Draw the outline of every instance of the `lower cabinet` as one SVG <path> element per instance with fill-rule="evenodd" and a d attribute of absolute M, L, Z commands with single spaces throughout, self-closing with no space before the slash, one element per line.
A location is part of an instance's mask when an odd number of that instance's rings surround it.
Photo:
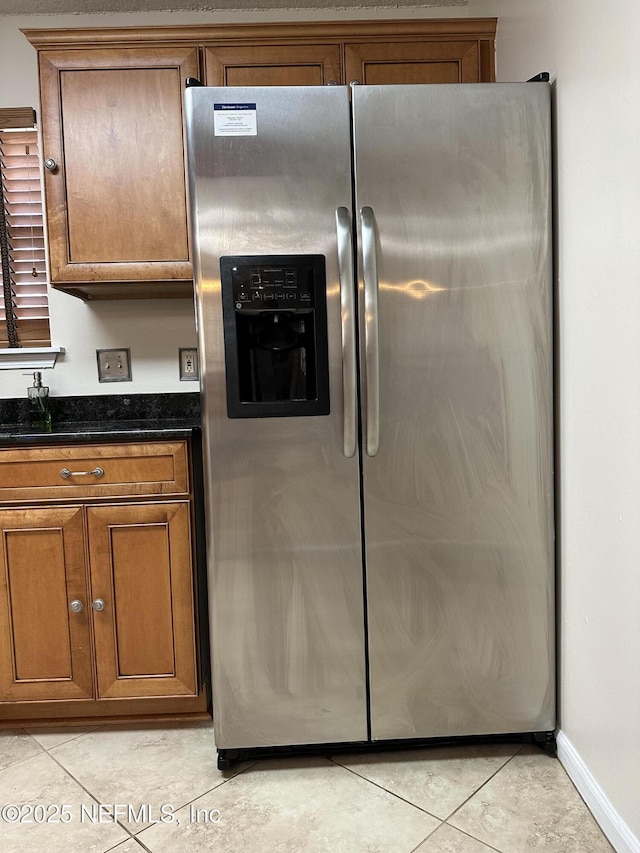
<path fill-rule="evenodd" d="M 194 695 L 197 691 L 195 646 L 194 606 L 191 577 L 189 504 L 185 502 L 94 507 L 87 509 L 91 611 L 95 644 L 96 689 L 98 697 L 124 697 L 170 695 Z"/>
<path fill-rule="evenodd" d="M 92 652 L 89 627 L 90 611 L 87 607 L 88 582 L 85 563 L 83 509 L 78 507 L 0 510 L 0 526 L 3 541 L 0 580 L 0 701 L 90 698 L 94 696 Z"/>
<path fill-rule="evenodd" d="M 0 508 L 0 720 L 94 717 L 199 714 L 206 712 L 206 701 L 199 680 L 191 499 L 178 499 L 90 502 Z"/>

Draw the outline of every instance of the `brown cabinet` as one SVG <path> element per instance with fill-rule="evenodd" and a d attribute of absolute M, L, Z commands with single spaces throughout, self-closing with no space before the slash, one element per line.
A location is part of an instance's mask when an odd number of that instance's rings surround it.
<path fill-rule="evenodd" d="M 88 507 L 87 518 L 91 595 L 94 609 L 97 601 L 101 609 L 93 612 L 97 693 L 99 698 L 176 695 L 193 695 L 197 694 L 194 613 L 191 563 L 189 502 L 165 502 L 161 503 Z"/>
<path fill-rule="evenodd" d="M 84 545 L 83 511 L 78 506 L 0 510 L 0 529 L 3 539 L 0 560 L 0 702 L 30 700 L 86 699 L 93 697 L 93 683 Z M 72 607 L 82 606 L 81 612 L 73 612 Z"/>
<path fill-rule="evenodd" d="M 186 202 L 186 187 L 182 111 L 182 97 L 186 77 L 199 75 L 197 47 L 64 50 L 39 53 L 45 183 L 51 285 L 87 296 L 124 297 L 135 295 L 178 295 L 181 291 L 171 281 L 191 278 Z M 151 280 L 155 283 L 150 291 L 144 283 Z"/>
<path fill-rule="evenodd" d="M 189 486 L 186 442 L 158 442 L 146 444 L 44 447 L 0 450 L 0 537 L 0 720 L 112 717 L 206 712 L 206 699 L 199 689 L 192 537 L 192 497 Z"/>
<path fill-rule="evenodd" d="M 342 75 L 340 44 L 307 45 L 286 45 L 224 46 L 208 47 L 205 51 L 206 83 L 211 86 L 275 86 L 279 85 L 306 86 L 319 86 L 340 82 Z"/>
<path fill-rule="evenodd" d="M 235 28 L 233 38 L 217 40 L 215 45 L 205 43 L 210 31 L 205 31 L 204 73 L 207 85 L 225 86 L 276 85 L 325 85 L 333 83 L 390 84 L 486 82 L 494 81 L 494 59 L 495 19 L 430 19 L 432 20 L 316 23 L 304 25 L 250 25 L 245 29 Z"/>
<path fill-rule="evenodd" d="M 431 19 L 92 29 L 23 31 L 39 53 L 43 148 L 50 167 L 44 175 L 52 286 L 81 297 L 100 299 L 192 295 L 192 280 L 188 235 L 182 107 L 182 91 L 188 75 L 215 86 L 348 84 L 354 81 L 367 84 L 493 82 L 496 18 Z"/>
<path fill-rule="evenodd" d="M 350 44 L 345 45 L 345 69 L 348 80 L 371 85 L 455 83 L 475 83 L 481 81 L 480 46 L 476 41 L 440 41 L 436 42 L 411 42 L 391 44 L 378 42 Z"/>

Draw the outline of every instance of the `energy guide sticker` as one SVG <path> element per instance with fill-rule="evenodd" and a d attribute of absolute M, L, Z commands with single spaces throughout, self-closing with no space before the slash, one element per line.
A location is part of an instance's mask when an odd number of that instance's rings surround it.
<path fill-rule="evenodd" d="M 236 103 L 226 104 L 214 103 L 214 136 L 257 136 L 256 103 Z"/>

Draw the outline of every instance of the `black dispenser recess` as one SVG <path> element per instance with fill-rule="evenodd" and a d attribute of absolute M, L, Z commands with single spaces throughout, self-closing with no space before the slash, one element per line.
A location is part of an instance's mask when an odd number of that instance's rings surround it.
<path fill-rule="evenodd" d="M 220 259 L 224 328 L 227 397 L 228 418 L 280 417 L 326 415 L 330 413 L 328 365 L 325 260 L 323 255 L 287 255 L 283 256 L 225 256 Z"/>

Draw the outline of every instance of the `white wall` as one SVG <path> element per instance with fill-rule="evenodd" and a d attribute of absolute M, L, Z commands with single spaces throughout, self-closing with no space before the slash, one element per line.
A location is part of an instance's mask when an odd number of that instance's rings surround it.
<path fill-rule="evenodd" d="M 499 80 L 525 79 L 542 70 L 550 70 L 554 81 L 557 149 L 557 199 L 561 538 L 560 543 L 561 605 L 560 728 L 635 839 L 625 849 L 640 850 L 640 144 L 640 2 L 634 0 L 498 0 L 484 11 L 498 15 L 497 63 Z"/>
<path fill-rule="evenodd" d="M 66 294 L 52 291 L 50 297 L 52 344 L 66 347 L 66 354 L 59 359 L 55 369 L 45 374 L 45 382 L 50 385 L 52 395 L 129 393 L 190 392 L 197 386 L 192 382 L 180 382 L 178 372 L 178 348 L 196 345 L 193 306 L 191 300 L 179 299 L 87 303 Z M 39 105 L 36 52 L 21 33 L 19 28 L 52 28 L 126 26 L 255 21 L 449 17 L 467 17 L 466 5 L 428 9 L 351 9 L 340 11 L 323 10 L 319 12 L 285 10 L 237 13 L 131 13 L 78 15 L 0 16 L 0 107 Z M 96 348 L 130 347 L 132 356 L 132 382 L 116 386 L 98 383 L 96 369 Z M 0 370 L 0 398 L 25 396 L 28 379 L 17 370 Z"/>

